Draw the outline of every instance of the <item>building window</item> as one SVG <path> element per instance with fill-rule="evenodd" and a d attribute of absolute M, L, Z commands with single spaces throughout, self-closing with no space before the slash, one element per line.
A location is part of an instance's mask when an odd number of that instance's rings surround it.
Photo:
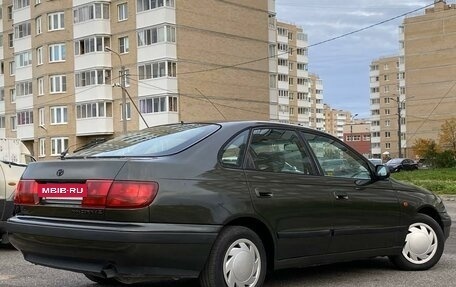
<path fill-rule="evenodd" d="M 35 0 L 35 5 L 41 4 L 41 0 Z"/>
<path fill-rule="evenodd" d="M 14 46 L 14 35 L 13 33 L 9 33 L 8 36 L 8 40 L 9 48 L 13 48 Z"/>
<path fill-rule="evenodd" d="M 174 7 L 174 0 L 137 0 L 137 12 L 140 12 L 154 9 L 165 6 L 170 7 Z"/>
<path fill-rule="evenodd" d="M 28 125 L 33 124 L 33 110 L 26 110 L 28 111 L 23 111 L 19 112 L 16 114 L 17 118 L 17 125 Z"/>
<path fill-rule="evenodd" d="M 13 7 L 12 5 L 7 7 L 8 16 L 8 20 L 12 20 L 13 18 Z"/>
<path fill-rule="evenodd" d="M 30 51 L 25 51 L 27 52 L 23 52 L 16 55 L 15 58 L 16 67 L 19 68 L 30 66 L 32 63 L 32 52 Z"/>
<path fill-rule="evenodd" d="M 54 13 L 48 14 L 48 31 L 63 30 L 64 28 L 64 12 L 56 12 L 58 13 Z"/>
<path fill-rule="evenodd" d="M 94 4 L 90 4 L 82 6 L 79 7 L 73 10 L 74 22 L 75 23 L 80 23 L 95 19 L 108 19 L 110 18 L 109 11 L 109 4 L 95 3 Z"/>
<path fill-rule="evenodd" d="M 391 137 L 391 133 L 389 132 L 385 132 L 385 138 L 390 138 Z"/>
<path fill-rule="evenodd" d="M 270 74 L 269 85 L 270 88 L 277 88 L 277 75 L 275 74 Z"/>
<path fill-rule="evenodd" d="M 37 61 L 37 65 L 42 65 L 43 63 L 43 47 L 38 47 L 36 50 Z"/>
<path fill-rule="evenodd" d="M 39 126 L 45 126 L 45 110 L 44 108 L 40 108 L 38 109 L 39 119 Z"/>
<path fill-rule="evenodd" d="M 105 69 L 106 70 L 101 69 L 99 70 L 95 70 L 80 72 L 75 74 L 75 86 L 78 87 L 82 87 L 92 85 L 97 85 L 110 84 L 111 82 L 111 70 Z"/>
<path fill-rule="evenodd" d="M 30 0 L 14 0 L 13 5 L 14 3 L 14 9 L 19 9 L 24 8 L 30 6 Z"/>
<path fill-rule="evenodd" d="M 17 40 L 18 39 L 32 35 L 31 34 L 31 23 L 29 22 L 26 22 L 22 23 L 14 25 L 14 36 Z"/>
<path fill-rule="evenodd" d="M 5 117 L 6 116 L 0 116 L 0 127 L 1 129 L 5 129 L 6 128 Z"/>
<path fill-rule="evenodd" d="M 51 107 L 50 110 L 50 119 L 51 125 L 61 124 L 65 124 L 68 122 L 67 117 L 67 107 L 65 106 L 60 106 L 58 107 Z"/>
<path fill-rule="evenodd" d="M 385 143 L 385 147 L 386 149 L 390 149 L 391 147 L 391 143 Z"/>
<path fill-rule="evenodd" d="M 53 75 L 55 76 L 50 76 L 50 92 L 51 94 L 56 93 L 62 93 L 66 92 L 66 76 L 64 75 Z"/>
<path fill-rule="evenodd" d="M 54 44 L 49 46 L 49 62 L 58 62 L 65 61 L 66 57 L 66 49 L 65 44 Z"/>
<path fill-rule="evenodd" d="M 39 157 L 45 157 L 46 155 L 46 151 L 45 153 L 46 149 L 45 147 L 46 139 L 44 138 L 40 138 L 39 141 Z"/>
<path fill-rule="evenodd" d="M 0 88 L 0 102 L 4 102 L 5 101 L 5 97 L 4 88 Z"/>
<path fill-rule="evenodd" d="M 126 119 L 129 120 L 131 119 L 131 104 L 132 103 L 128 102 L 126 104 Z M 123 119 L 123 106 L 121 103 L 120 108 L 120 115 L 121 115 L 120 117 L 122 121 Z"/>
<path fill-rule="evenodd" d="M 51 156 L 59 156 L 62 152 L 66 150 L 68 146 L 68 138 L 64 137 L 60 137 L 58 138 L 51 138 Z"/>
<path fill-rule="evenodd" d="M 139 80 L 150 79 L 152 79 L 164 77 L 176 77 L 176 72 L 177 68 L 176 66 L 176 62 L 168 61 L 162 61 L 160 62 L 148 63 L 146 64 L 138 65 L 139 76 Z"/>
<path fill-rule="evenodd" d="M 24 96 L 31 95 L 33 94 L 32 87 L 32 81 L 23 81 L 25 82 L 20 82 L 16 83 L 16 90 L 17 96 Z"/>
<path fill-rule="evenodd" d="M 15 88 L 13 88 L 9 90 L 10 92 L 10 99 L 11 103 L 14 103 L 16 100 L 16 93 Z"/>
<path fill-rule="evenodd" d="M 112 102 L 96 102 L 92 103 L 88 103 L 80 104 L 76 106 L 76 118 L 78 119 L 93 118 L 103 118 L 112 117 Z"/>
<path fill-rule="evenodd" d="M 385 109 L 385 115 L 390 115 L 390 109 Z"/>
<path fill-rule="evenodd" d="M 391 121 L 389 120 L 385 120 L 385 126 L 388 127 L 391 125 Z"/>
<path fill-rule="evenodd" d="M 143 30 L 137 33 L 138 43 L 138 47 L 151 45 L 156 43 L 165 42 L 175 42 L 175 34 L 176 30 L 174 26 L 165 25 L 163 26 L 155 27 Z"/>
<path fill-rule="evenodd" d="M 127 36 L 125 37 L 120 37 L 119 40 L 119 53 L 128 53 L 129 51 L 129 41 Z"/>
<path fill-rule="evenodd" d="M 15 70 L 16 66 L 14 61 L 10 61 L 12 62 L 9 62 L 9 67 L 11 77 L 13 75 L 15 75 Z"/>
<path fill-rule="evenodd" d="M 159 97 L 153 97 L 141 99 L 139 100 L 140 110 L 141 113 L 146 114 L 164 112 L 177 112 L 177 97 L 167 96 L 161 96 Z"/>
<path fill-rule="evenodd" d="M 110 38 L 108 37 L 104 37 L 98 36 L 100 37 L 91 37 L 78 40 L 74 42 L 75 50 L 75 55 L 81 55 L 89 53 L 99 52 L 103 52 L 106 46 L 110 46 Z"/>
<path fill-rule="evenodd" d="M 128 5 L 127 3 L 123 3 L 118 5 L 117 4 L 118 15 L 118 19 L 119 21 L 123 21 L 128 19 Z"/>
<path fill-rule="evenodd" d="M 11 116 L 10 119 L 10 123 L 11 129 L 12 131 L 16 131 L 17 129 L 17 125 L 16 116 Z"/>
<path fill-rule="evenodd" d="M 38 91 L 38 95 L 44 95 L 44 79 L 45 78 L 41 77 L 37 79 Z"/>

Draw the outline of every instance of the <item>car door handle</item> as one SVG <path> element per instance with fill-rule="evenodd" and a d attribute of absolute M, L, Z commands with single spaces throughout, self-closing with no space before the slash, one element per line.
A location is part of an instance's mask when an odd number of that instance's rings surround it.
<path fill-rule="evenodd" d="M 255 193 L 257 197 L 259 197 L 268 198 L 273 197 L 273 193 L 271 192 L 266 191 L 262 191 L 258 188 L 255 188 Z"/>
<path fill-rule="evenodd" d="M 334 195 L 337 200 L 348 200 L 349 198 L 348 194 L 344 193 L 334 192 Z"/>

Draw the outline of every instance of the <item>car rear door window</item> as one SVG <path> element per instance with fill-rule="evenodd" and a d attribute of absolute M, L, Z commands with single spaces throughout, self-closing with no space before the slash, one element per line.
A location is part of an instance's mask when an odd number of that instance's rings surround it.
<path fill-rule="evenodd" d="M 311 164 L 308 154 L 304 148 L 296 132 L 292 130 L 288 130 L 271 128 L 263 128 L 261 129 L 255 129 L 252 134 L 252 137 L 248 151 L 249 155 L 249 163 L 248 168 L 260 171 L 305 174 L 314 174 L 314 170 Z"/>
<path fill-rule="evenodd" d="M 238 135 L 230 141 L 225 145 L 221 152 L 220 162 L 224 167 L 235 168 L 241 168 L 242 166 L 244 155 L 246 148 L 249 134 L 249 130 L 246 130 Z"/>

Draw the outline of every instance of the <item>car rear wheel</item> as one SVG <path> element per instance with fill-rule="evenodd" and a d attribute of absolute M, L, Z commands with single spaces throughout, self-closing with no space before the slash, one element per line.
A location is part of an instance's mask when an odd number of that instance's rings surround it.
<path fill-rule="evenodd" d="M 266 273 L 266 255 L 262 241 L 256 233 L 249 228 L 238 226 L 229 226 L 222 230 L 216 241 L 206 264 L 200 275 L 200 283 L 202 287 L 257 287 L 262 286 Z"/>
<path fill-rule="evenodd" d="M 424 214 L 419 214 L 414 221 L 409 227 L 401 254 L 396 256 L 390 257 L 391 261 L 400 269 L 405 270 L 425 270 L 434 266 L 439 260 L 443 252 L 444 246 L 444 237 L 442 229 L 434 219 Z"/>
<path fill-rule="evenodd" d="M 106 278 L 99 276 L 88 274 L 84 274 L 88 279 L 92 281 L 101 285 L 117 285 L 121 283 L 115 279 L 111 278 Z"/>

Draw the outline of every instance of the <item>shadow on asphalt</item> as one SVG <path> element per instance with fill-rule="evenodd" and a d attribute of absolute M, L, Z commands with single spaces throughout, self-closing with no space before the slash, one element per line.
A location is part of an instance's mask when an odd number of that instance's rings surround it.
<path fill-rule="evenodd" d="M 275 286 L 282 286 L 281 282 L 298 281 L 307 282 L 305 281 L 311 282 L 325 276 L 335 278 L 338 276 L 346 276 L 346 272 L 352 272 L 368 270 L 395 270 L 394 266 L 389 261 L 386 257 L 380 257 L 374 259 L 326 265 L 313 267 L 288 269 L 276 271 L 268 276 L 264 285 L 266 287 L 274 285 Z M 195 279 L 191 280 L 165 281 L 156 282 L 152 282 L 145 284 L 121 285 L 108 285 L 114 287 L 126 286 L 139 287 L 198 287 L 199 285 L 198 280 Z M 90 283 L 84 287 L 91 287 L 100 286 L 100 285 Z"/>

